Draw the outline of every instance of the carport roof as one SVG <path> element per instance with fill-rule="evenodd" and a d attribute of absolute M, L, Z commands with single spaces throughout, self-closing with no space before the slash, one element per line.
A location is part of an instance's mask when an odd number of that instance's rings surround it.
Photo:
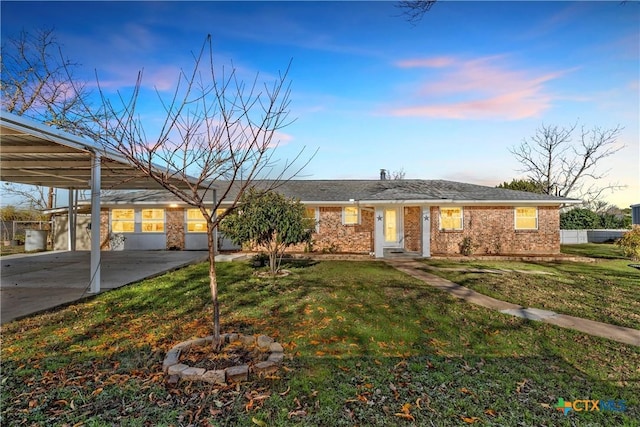
<path fill-rule="evenodd" d="M 101 189 L 155 189 L 162 188 L 159 184 L 139 171 L 118 153 L 104 149 L 92 142 L 23 117 L 0 111 L 0 180 L 18 183 L 61 188 L 87 189 L 91 188 L 91 173 L 93 152 L 101 155 Z M 185 186 L 180 181 L 176 180 L 175 185 Z"/>

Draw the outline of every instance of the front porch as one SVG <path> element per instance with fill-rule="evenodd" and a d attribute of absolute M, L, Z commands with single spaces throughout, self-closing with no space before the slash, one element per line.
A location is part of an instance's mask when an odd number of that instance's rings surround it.
<path fill-rule="evenodd" d="M 406 206 L 402 204 L 376 206 L 374 216 L 374 257 L 379 258 L 423 258 L 430 257 L 430 208 L 426 206 Z"/>

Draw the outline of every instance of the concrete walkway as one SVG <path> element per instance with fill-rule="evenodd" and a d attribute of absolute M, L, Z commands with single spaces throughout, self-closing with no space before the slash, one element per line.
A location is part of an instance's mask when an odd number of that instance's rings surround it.
<path fill-rule="evenodd" d="M 525 308 L 521 306 L 492 298 L 440 277 L 422 270 L 426 266 L 418 261 L 397 259 L 398 260 L 387 260 L 387 263 L 395 268 L 432 286 L 468 302 L 499 311 L 505 314 L 548 323 L 565 328 L 577 330 L 592 335 L 602 337 L 626 344 L 640 346 L 640 330 L 607 324 L 557 313 L 550 311 L 533 308 Z"/>
<path fill-rule="evenodd" d="M 0 300 L 1 304 L 0 323 L 4 323 L 89 297 L 90 259 L 90 251 L 56 251 L 31 254 L 20 254 L 0 257 Z M 101 255 L 101 292 L 116 288 L 193 264 L 205 261 L 207 257 L 207 251 L 103 251 Z M 230 261 L 238 255 L 220 255 L 215 258 L 220 261 Z"/>

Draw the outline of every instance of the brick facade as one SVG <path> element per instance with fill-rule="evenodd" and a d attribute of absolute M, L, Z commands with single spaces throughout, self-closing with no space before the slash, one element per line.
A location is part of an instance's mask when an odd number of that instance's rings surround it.
<path fill-rule="evenodd" d="M 461 253 L 460 246 L 464 238 L 470 237 L 472 246 L 472 253 L 478 255 L 505 254 L 560 254 L 559 211 L 558 207 L 538 207 L 538 230 L 515 230 L 514 208 L 507 206 L 463 206 L 463 231 L 441 231 L 439 223 L 439 207 L 430 207 L 431 253 L 435 255 L 452 255 Z M 311 250 L 320 253 L 356 253 L 367 254 L 374 251 L 375 217 L 373 208 L 362 208 L 360 225 L 342 225 L 342 207 L 319 207 L 319 224 L 311 246 L 303 244 L 290 247 L 288 252 L 303 252 Z M 411 252 L 422 252 L 422 209 L 418 206 L 406 206 L 403 211 L 404 249 Z M 183 208 L 165 208 L 165 216 L 166 248 L 185 249 L 185 224 Z M 109 209 L 101 209 L 101 249 L 110 251 L 109 236 Z"/>
<path fill-rule="evenodd" d="M 179 249 L 181 250 L 185 249 L 185 223 L 184 219 L 185 215 L 185 210 L 181 208 L 167 208 L 165 211 L 165 222 L 166 244 L 166 249 Z"/>
<path fill-rule="evenodd" d="M 100 214 L 100 250 L 110 250 L 111 248 L 110 241 L 109 228 L 109 220 L 110 216 L 109 213 L 109 209 L 101 209 Z"/>
<path fill-rule="evenodd" d="M 460 245 L 465 237 L 470 237 L 472 246 L 472 253 L 477 255 L 498 254 L 560 254 L 559 211 L 558 207 L 538 207 L 538 230 L 515 230 L 515 215 L 513 207 L 508 207 L 486 206 L 488 207 L 463 207 L 463 231 L 441 231 L 439 223 L 439 207 L 431 207 L 431 253 L 436 254 L 461 254 Z"/>
<path fill-rule="evenodd" d="M 404 249 L 411 252 L 421 252 L 422 240 L 421 213 L 421 207 L 404 207 Z"/>
<path fill-rule="evenodd" d="M 304 244 L 294 245 L 287 249 L 288 252 L 304 252 L 310 249 L 314 252 L 327 253 L 362 253 L 367 254 L 373 251 L 374 212 L 371 210 L 360 209 L 361 220 L 359 225 L 342 225 L 342 207 L 319 207 L 319 224 L 317 228 L 317 232 L 313 233 L 312 240 L 312 244 L 310 247 Z"/>

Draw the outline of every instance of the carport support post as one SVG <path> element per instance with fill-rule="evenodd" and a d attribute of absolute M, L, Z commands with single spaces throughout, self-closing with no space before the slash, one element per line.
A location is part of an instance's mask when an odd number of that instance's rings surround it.
<path fill-rule="evenodd" d="M 71 187 L 68 190 L 68 219 L 67 223 L 68 235 L 68 251 L 76 251 L 76 233 L 75 212 L 74 191 Z"/>
<path fill-rule="evenodd" d="M 90 293 L 96 294 L 100 292 L 100 284 L 101 280 L 100 271 L 100 217 L 100 200 L 101 178 L 101 160 L 99 154 L 93 152 L 92 159 L 91 182 L 91 247 L 90 270 Z"/>

